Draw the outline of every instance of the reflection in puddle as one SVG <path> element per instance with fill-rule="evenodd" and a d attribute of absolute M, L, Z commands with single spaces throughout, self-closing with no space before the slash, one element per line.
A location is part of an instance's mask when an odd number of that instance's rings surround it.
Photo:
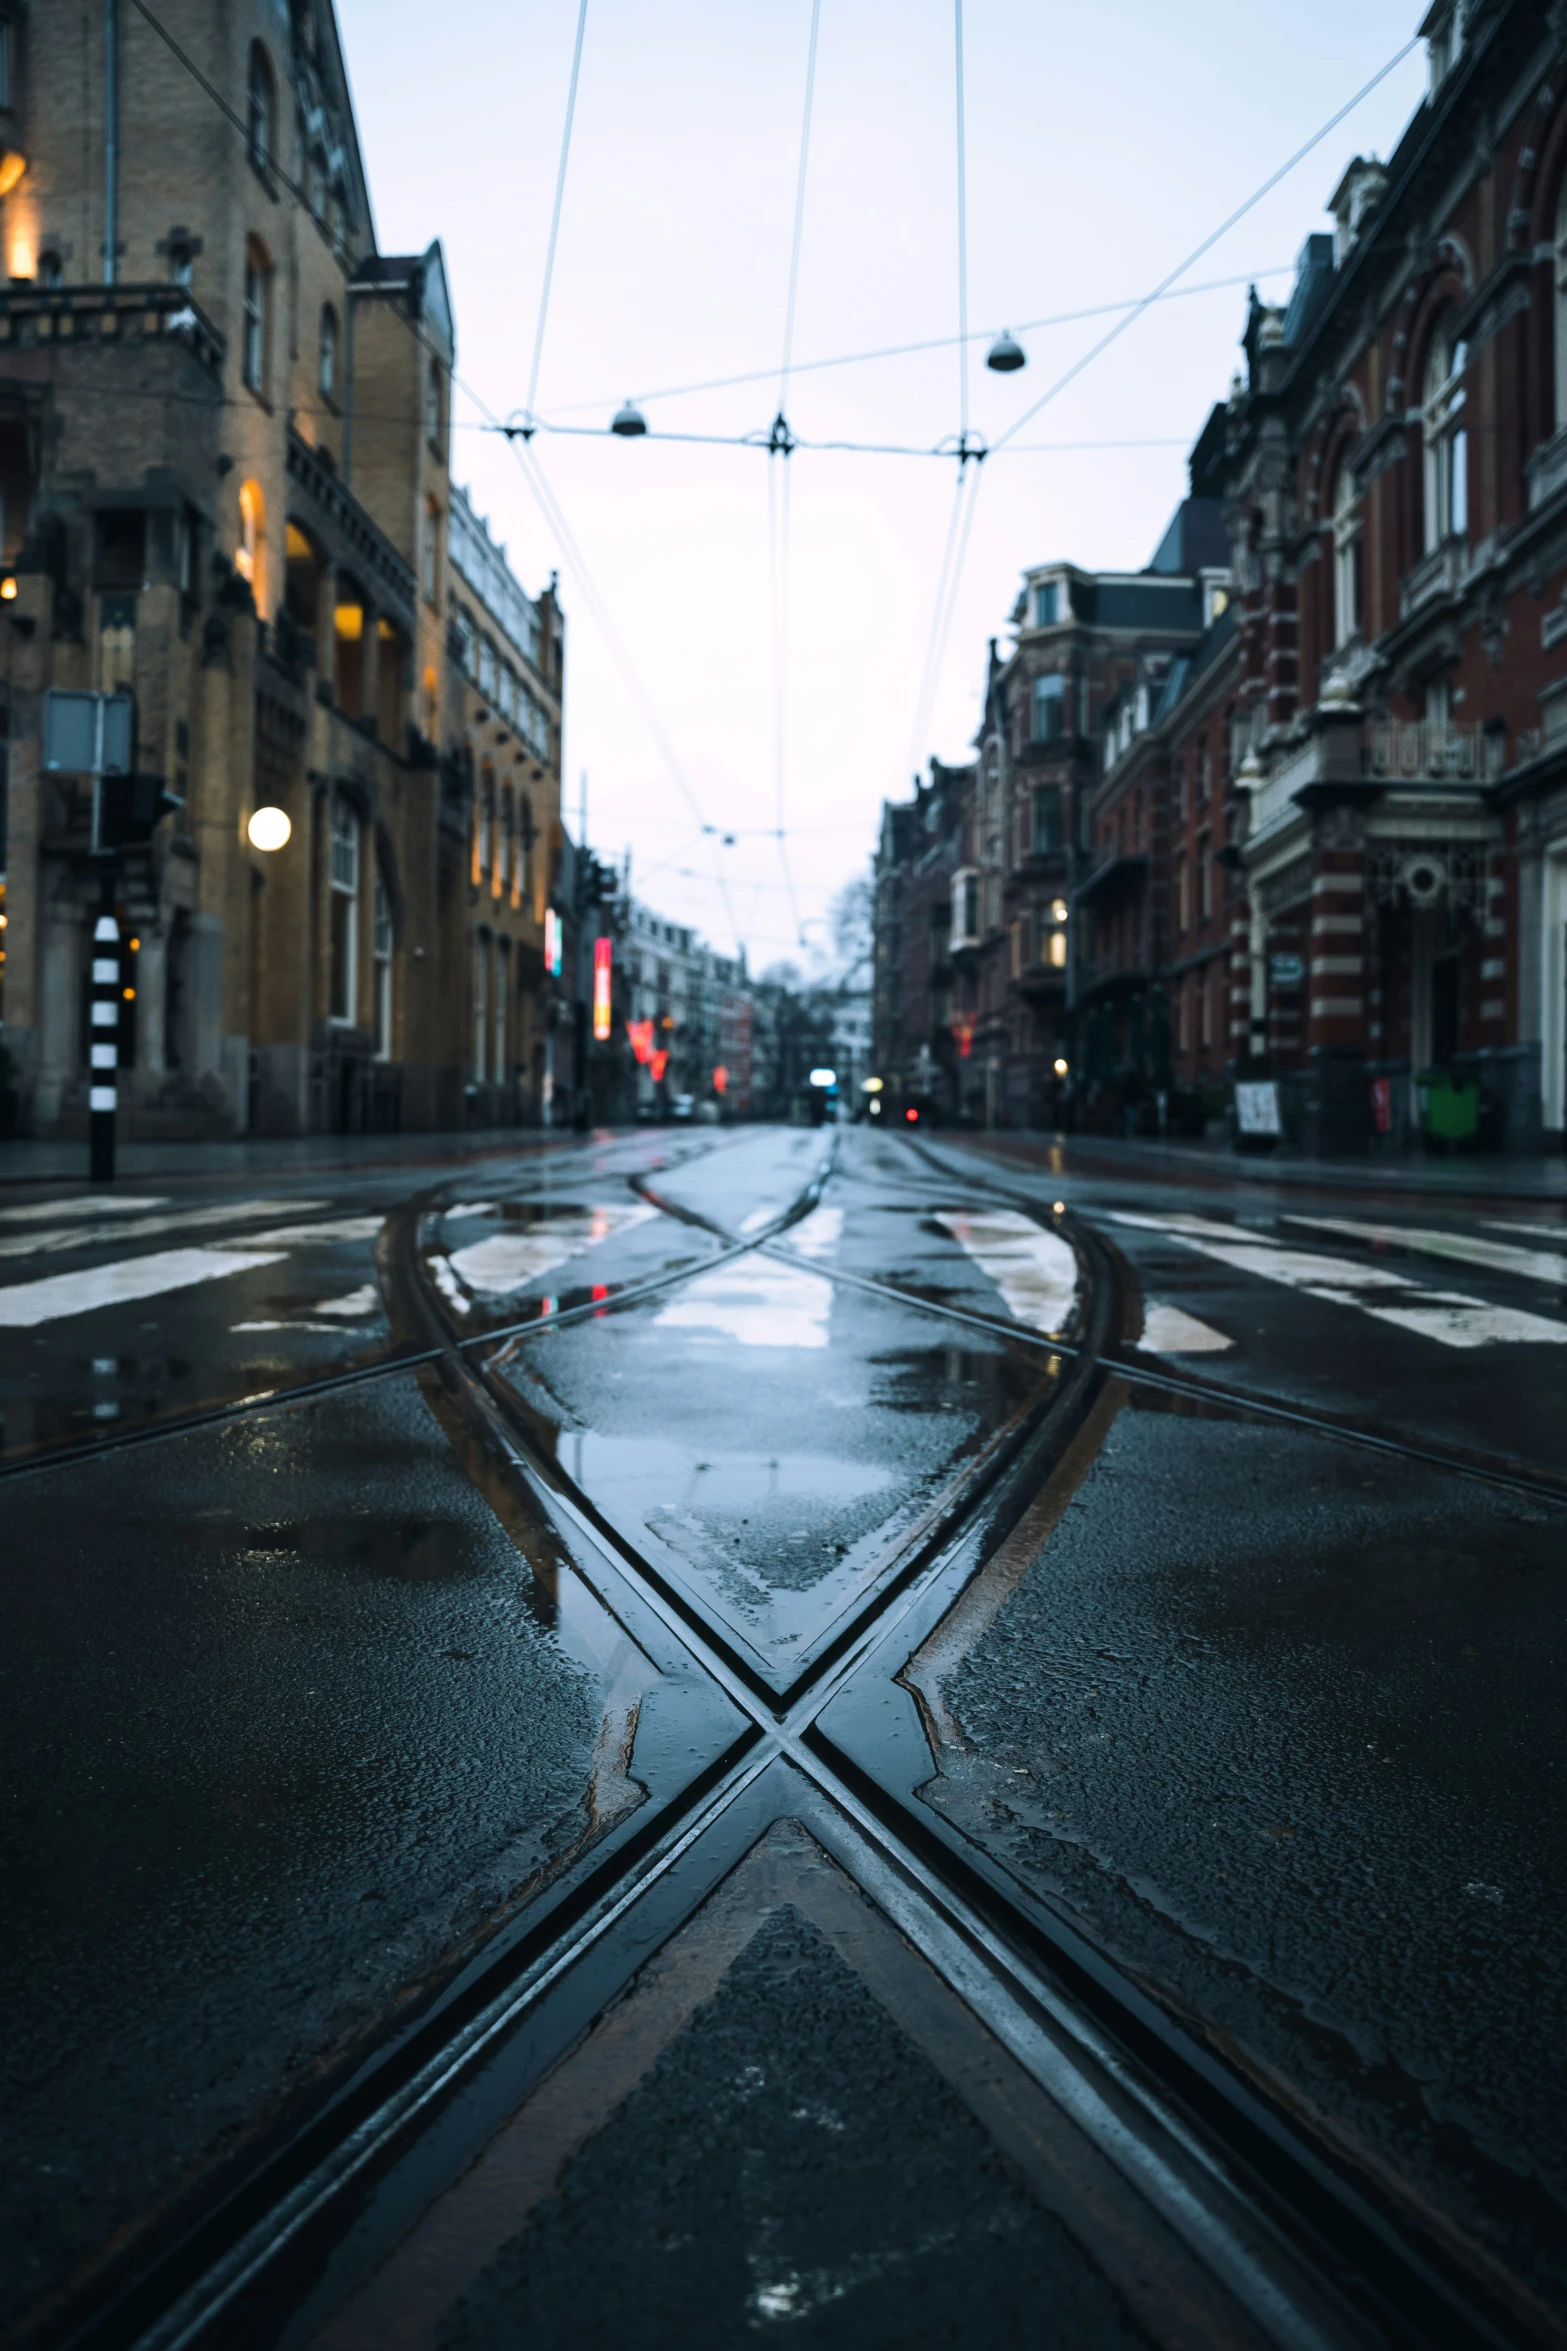
<path fill-rule="evenodd" d="M 655 1318 L 658 1329 L 681 1329 L 756 1348 L 827 1348 L 833 1288 L 826 1277 L 760 1256 L 743 1258 L 695 1277 Z"/>
<path fill-rule="evenodd" d="M 628 1232 L 652 1219 L 658 1212 L 645 1202 L 629 1201 L 551 1212 L 527 1203 L 528 1225 L 522 1230 L 491 1233 L 433 1262 L 434 1277 L 456 1312 L 469 1314 L 477 1297 L 505 1298 L 528 1290 L 548 1273 L 605 1241 Z M 514 1211 L 522 1204 L 507 1204 Z"/>

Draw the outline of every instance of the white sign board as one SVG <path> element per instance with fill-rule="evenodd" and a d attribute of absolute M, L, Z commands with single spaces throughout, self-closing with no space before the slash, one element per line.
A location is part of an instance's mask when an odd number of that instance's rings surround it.
<path fill-rule="evenodd" d="M 1276 1081 L 1237 1081 L 1235 1088 L 1236 1131 L 1244 1135 L 1280 1137 L 1282 1132 Z"/>
<path fill-rule="evenodd" d="M 89 691 L 51 689 L 45 694 L 43 764 L 46 771 L 85 775 L 129 775 L 133 764 L 133 699 L 128 693 L 107 695 Z"/>

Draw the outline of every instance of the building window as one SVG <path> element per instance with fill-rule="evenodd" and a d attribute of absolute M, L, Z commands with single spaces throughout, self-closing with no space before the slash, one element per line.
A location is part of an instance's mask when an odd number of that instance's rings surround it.
<path fill-rule="evenodd" d="M 1198 843 L 1198 869 L 1199 919 L 1205 924 L 1211 919 L 1213 908 L 1212 876 L 1213 870 L 1210 838 L 1204 833 Z"/>
<path fill-rule="evenodd" d="M 517 856 L 514 871 L 513 904 L 520 907 L 530 882 L 530 862 L 535 833 L 531 801 L 525 793 L 520 801 L 520 812 Z"/>
<path fill-rule="evenodd" d="M 1352 468 L 1347 460 L 1341 464 L 1338 475 L 1333 518 L 1334 554 L 1333 578 L 1335 647 L 1344 647 L 1360 634 L 1362 619 L 1362 512 Z"/>
<path fill-rule="evenodd" d="M 247 145 L 250 162 L 263 175 L 270 170 L 273 157 L 274 115 L 274 88 L 272 72 L 265 52 L 259 43 L 252 45 L 248 82 Z"/>
<path fill-rule="evenodd" d="M 1467 347 L 1440 325 L 1435 333 L 1427 366 L 1423 426 L 1425 471 L 1425 515 L 1427 552 L 1433 551 L 1451 536 L 1463 536 L 1467 530 L 1467 442 L 1464 377 L 1467 361 Z"/>
<path fill-rule="evenodd" d="M 269 333 L 270 269 L 264 251 L 253 242 L 247 246 L 244 270 L 242 323 L 242 373 L 245 385 L 259 395 L 264 394 Z"/>
<path fill-rule="evenodd" d="M 952 881 L 952 947 L 957 948 L 976 943 L 979 937 L 980 899 L 980 875 L 974 869 L 966 869 L 954 874 Z"/>
<path fill-rule="evenodd" d="M 318 387 L 321 397 L 329 403 L 335 403 L 337 391 L 338 322 L 335 310 L 329 303 L 321 311 L 318 372 Z"/>
<path fill-rule="evenodd" d="M 426 508 L 424 541 L 422 555 L 423 577 L 423 591 L 427 602 L 433 605 L 438 602 L 438 566 L 440 511 L 434 501 L 429 501 Z"/>
<path fill-rule="evenodd" d="M 475 676 L 476 660 L 476 643 L 474 627 L 470 617 L 462 607 L 456 607 L 453 623 L 457 661 L 463 675 L 471 680 Z"/>
<path fill-rule="evenodd" d="M 191 288 L 193 280 L 194 248 L 186 244 L 173 244 L 169 250 L 169 278 L 171 283 L 187 290 Z"/>
<path fill-rule="evenodd" d="M 1056 625 L 1059 617 L 1059 583 L 1053 581 L 1036 585 L 1034 592 L 1034 617 L 1036 626 L 1047 627 Z"/>
<path fill-rule="evenodd" d="M 355 808 L 343 794 L 335 793 L 332 798 L 329 861 L 330 932 L 329 1017 L 338 1024 L 352 1024 L 357 1016 L 358 906 L 360 871 L 360 822 Z"/>
<path fill-rule="evenodd" d="M 246 480 L 239 492 L 240 532 L 234 555 L 235 570 L 249 583 L 258 611 L 262 609 L 264 586 L 265 512 L 263 494 L 259 484 L 253 480 Z"/>
<path fill-rule="evenodd" d="M 1035 788 L 1033 799 L 1034 833 L 1033 845 L 1035 853 L 1047 854 L 1059 851 L 1065 846 L 1062 791 L 1059 785 L 1040 785 Z"/>
<path fill-rule="evenodd" d="M 442 391 L 440 363 L 433 358 L 429 365 L 426 394 L 426 423 L 427 437 L 431 451 L 439 457 L 442 452 Z"/>
<path fill-rule="evenodd" d="M 1211 786 L 1210 749 L 1208 740 L 1205 736 L 1200 738 L 1196 746 L 1196 796 L 1198 805 L 1205 806 L 1209 801 Z"/>
<path fill-rule="evenodd" d="M 496 963 L 493 1011 L 492 1072 L 496 1083 L 505 1084 L 508 1074 L 508 1038 L 507 1034 L 510 981 L 510 960 L 509 941 L 498 937 L 495 943 Z"/>
<path fill-rule="evenodd" d="M 510 885 L 513 866 L 514 823 L 514 805 L 511 790 L 505 789 L 501 794 L 499 824 L 499 847 L 493 881 L 493 893 L 498 898 L 504 898 Z"/>
<path fill-rule="evenodd" d="M 1059 740 L 1065 732 L 1065 680 L 1058 674 L 1035 678 L 1033 686 L 1033 738 L 1037 743 Z"/>
<path fill-rule="evenodd" d="M 1558 428 L 1567 428 L 1567 181 L 1564 182 L 1557 209 L 1555 229 L 1555 417 Z"/>
<path fill-rule="evenodd" d="M 375 880 L 373 948 L 375 967 L 375 1057 L 386 1062 L 392 1058 L 392 967 L 394 931 L 391 901 L 383 876 L 378 871 Z"/>
<path fill-rule="evenodd" d="M 12 26 L 8 23 L 0 23 L 0 108 L 10 109 L 13 103 Z"/>
<path fill-rule="evenodd" d="M 474 934 L 473 1019 L 473 1067 L 475 1080 L 482 1084 L 487 1079 L 488 1021 L 488 974 L 489 934 L 481 931 Z"/>
<path fill-rule="evenodd" d="M 39 255 L 37 266 L 37 280 L 40 287 L 48 289 L 59 288 L 63 282 L 63 264 L 59 252 L 47 250 Z M 184 282 L 188 284 L 188 277 Z"/>

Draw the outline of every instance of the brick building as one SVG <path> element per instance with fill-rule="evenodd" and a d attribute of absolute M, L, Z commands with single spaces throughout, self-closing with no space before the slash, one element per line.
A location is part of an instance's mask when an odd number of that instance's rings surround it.
<path fill-rule="evenodd" d="M 1431 86 L 1391 157 L 1352 160 L 1328 203 L 1334 230 L 1307 237 L 1288 304 L 1249 306 L 1242 369 L 1196 445 L 1178 545 L 1127 586 L 1186 581 L 1187 621 L 1075 664 L 1025 602 L 1011 659 L 993 666 L 956 890 L 975 917 L 952 942 L 987 1079 L 953 1106 L 997 1121 L 1053 1115 L 1040 1064 L 1056 1042 L 1071 1065 L 1072 1110 L 1090 1123 L 1137 1123 L 1213 1110 L 1223 1078 L 1272 1078 L 1286 1130 L 1322 1152 L 1403 1147 L 1444 1095 L 1490 1144 L 1528 1150 L 1567 1128 L 1567 19 L 1524 0 L 1439 0 L 1423 20 Z M 1024 771 L 1061 787 L 1061 849 L 1049 799 L 1042 834 L 1015 785 Z M 1061 703 L 1059 750 L 1045 720 L 1023 714 L 1040 692 Z M 898 871 L 907 828 L 883 822 L 883 872 Z M 1027 575 L 1028 593 L 1060 570 L 1076 625 L 1075 574 L 1047 566 Z M 1059 931 L 1058 903 L 1070 909 L 1056 967 L 1035 943 Z M 877 1039 L 889 1083 L 903 1042 L 888 1026 Z"/>
<path fill-rule="evenodd" d="M 303 1131 L 537 1115 L 542 1077 L 539 1003 L 549 859 L 559 851 L 560 616 L 553 597 L 527 598 L 449 479 L 454 316 L 439 244 L 412 258 L 378 253 L 335 19 L 328 0 L 166 0 L 156 28 L 130 8 L 87 11 L 40 0 L 0 26 L 0 225 L 9 280 L 0 292 L 0 478 L 6 749 L 4 1053 L 24 1127 L 64 1132 L 85 1117 L 84 995 L 98 890 L 83 780 L 41 770 L 40 715 L 47 687 L 130 688 L 136 697 L 138 769 L 161 779 L 177 805 L 119 874 L 125 979 L 121 1127 L 133 1135 Z M 271 854 L 252 846 L 248 821 L 264 805 L 287 815 L 291 837 Z"/>

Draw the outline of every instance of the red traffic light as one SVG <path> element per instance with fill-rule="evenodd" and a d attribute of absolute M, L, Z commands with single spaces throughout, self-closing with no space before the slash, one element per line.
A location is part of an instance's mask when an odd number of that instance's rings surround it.
<path fill-rule="evenodd" d="M 919 1111 L 915 1108 L 911 1107 L 905 1110 L 906 1121 L 910 1123 L 917 1123 L 919 1118 Z"/>

